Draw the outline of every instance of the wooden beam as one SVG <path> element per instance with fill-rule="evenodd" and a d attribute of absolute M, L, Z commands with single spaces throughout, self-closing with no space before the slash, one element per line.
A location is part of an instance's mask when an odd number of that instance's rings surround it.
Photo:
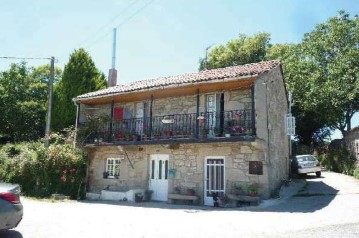
<path fill-rule="evenodd" d="M 186 96 L 191 95 L 195 95 L 198 88 L 202 93 L 211 93 L 227 91 L 237 89 L 249 89 L 255 80 L 255 78 L 244 79 L 231 81 L 227 82 L 219 81 L 221 82 L 203 83 L 198 83 L 189 85 L 181 86 L 165 87 L 156 89 L 152 89 L 140 91 L 136 91 L 122 94 L 114 95 L 110 95 L 97 98 L 86 99 L 82 99 L 80 103 L 92 105 L 101 104 L 109 104 L 113 99 L 115 102 L 130 102 L 146 100 L 152 95 L 156 95 L 156 99 L 169 97 Z"/>

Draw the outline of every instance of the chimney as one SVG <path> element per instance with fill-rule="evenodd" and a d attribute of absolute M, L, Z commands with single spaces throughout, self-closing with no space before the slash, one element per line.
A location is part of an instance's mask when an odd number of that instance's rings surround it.
<path fill-rule="evenodd" d="M 112 87 L 117 85 L 117 70 L 115 69 L 116 53 L 116 28 L 114 28 L 113 31 L 113 44 L 112 61 L 112 67 L 109 71 L 108 82 L 108 87 Z"/>

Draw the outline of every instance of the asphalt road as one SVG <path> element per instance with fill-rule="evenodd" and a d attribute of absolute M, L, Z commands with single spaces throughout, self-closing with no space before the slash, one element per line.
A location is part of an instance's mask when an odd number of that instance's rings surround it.
<path fill-rule="evenodd" d="M 172 205 L 160 203 L 150 203 L 134 204 L 122 202 L 116 203 L 86 202 L 59 202 L 55 203 L 24 199 L 25 215 L 19 227 L 14 230 L 0 232 L 0 238 L 56 238 L 129 237 L 207 237 L 339 237 L 358 237 L 359 221 L 359 182 L 351 177 L 334 173 L 324 172 L 321 178 L 309 177 L 295 182 L 281 191 L 282 198 L 263 202 L 259 207 L 221 208 Z"/>

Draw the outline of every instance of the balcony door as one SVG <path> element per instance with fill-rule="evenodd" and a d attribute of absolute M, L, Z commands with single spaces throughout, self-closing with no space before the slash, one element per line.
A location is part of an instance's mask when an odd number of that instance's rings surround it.
<path fill-rule="evenodd" d="M 217 105 L 216 94 L 208 94 L 206 98 L 206 102 L 207 116 L 208 114 L 207 120 L 208 132 L 208 136 L 213 136 L 214 134 L 214 129 L 216 126 L 216 117 Z"/>
<path fill-rule="evenodd" d="M 150 176 L 149 185 L 149 189 L 153 191 L 152 199 L 156 201 L 167 201 L 168 195 L 168 179 L 169 159 L 169 155 L 163 154 L 153 154 L 150 158 L 150 170 L 149 172 Z"/>
<path fill-rule="evenodd" d="M 142 135 L 143 131 L 143 127 L 144 109 L 144 104 L 143 102 L 139 102 L 134 106 L 136 107 L 135 124 L 136 129 L 136 134 L 141 135 Z"/>

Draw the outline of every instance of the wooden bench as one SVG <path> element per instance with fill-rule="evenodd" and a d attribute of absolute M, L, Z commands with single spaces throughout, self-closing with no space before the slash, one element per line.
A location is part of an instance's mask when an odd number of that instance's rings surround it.
<path fill-rule="evenodd" d="M 199 197 L 194 195 L 193 196 L 191 195 L 175 194 L 168 194 L 168 203 L 172 204 L 175 203 L 176 200 L 184 201 L 188 201 L 192 203 L 193 204 L 197 203 L 198 200 L 199 202 Z"/>
<path fill-rule="evenodd" d="M 229 193 L 228 197 L 234 206 L 238 206 L 237 205 L 238 202 L 243 203 L 249 203 L 251 205 L 253 204 L 258 205 L 260 201 L 260 197 L 256 196 L 237 195 L 230 194 Z"/>

